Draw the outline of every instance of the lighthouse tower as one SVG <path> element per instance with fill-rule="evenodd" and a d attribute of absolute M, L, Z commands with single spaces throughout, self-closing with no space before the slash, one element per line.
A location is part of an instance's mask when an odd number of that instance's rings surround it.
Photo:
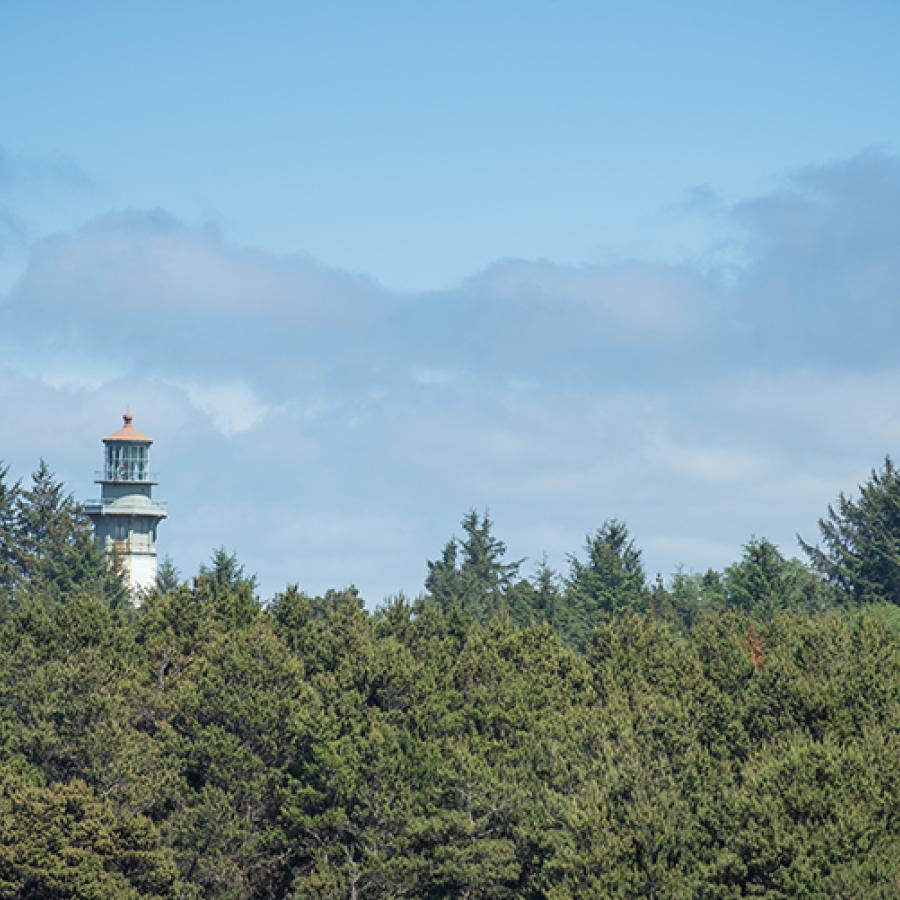
<path fill-rule="evenodd" d="M 101 484 L 101 498 L 85 503 L 85 511 L 93 522 L 97 541 L 101 548 L 120 562 L 131 592 L 138 596 L 142 590 L 151 588 L 155 584 L 157 564 L 156 537 L 158 523 L 167 515 L 165 505 L 151 499 L 153 478 L 149 470 L 149 450 L 152 440 L 135 429 L 131 412 L 123 414 L 123 427 L 103 439 L 105 458 L 103 470 L 97 473 L 96 483 Z"/>

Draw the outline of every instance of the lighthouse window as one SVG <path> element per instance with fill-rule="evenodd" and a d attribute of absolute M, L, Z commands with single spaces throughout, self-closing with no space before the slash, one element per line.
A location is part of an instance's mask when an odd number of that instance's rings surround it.
<path fill-rule="evenodd" d="M 144 445 L 118 444 L 111 444 L 107 446 L 106 476 L 107 480 L 118 481 L 146 481 L 149 477 L 147 466 L 148 458 L 148 448 Z"/>

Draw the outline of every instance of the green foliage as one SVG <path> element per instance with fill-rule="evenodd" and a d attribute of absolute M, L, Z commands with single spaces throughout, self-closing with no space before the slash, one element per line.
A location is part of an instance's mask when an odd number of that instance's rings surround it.
<path fill-rule="evenodd" d="M 480 516 L 475 510 L 470 510 L 460 523 L 465 534 L 461 540 L 451 539 L 445 547 L 439 560 L 428 562 L 427 590 L 445 611 L 454 610 L 468 617 L 483 621 L 506 607 L 507 594 L 518 574 L 521 561 L 505 562 L 506 544 L 492 534 L 493 523 L 486 512 Z"/>
<path fill-rule="evenodd" d="M 54 604 L 76 592 L 91 592 L 101 595 L 109 605 L 124 605 L 126 595 L 122 579 L 101 555 L 95 544 L 92 527 L 81 508 L 54 477 L 43 460 L 33 474 L 30 488 L 22 489 L 19 484 L 6 485 L 7 470 L 0 466 L 0 602 L 5 609 L 13 608 L 19 595 L 38 597 L 46 604 Z"/>
<path fill-rule="evenodd" d="M 646 586 L 640 551 L 630 536 L 625 524 L 615 519 L 609 519 L 593 534 L 586 539 L 584 562 L 575 555 L 570 556 L 569 588 L 585 609 L 591 612 L 598 611 L 611 612 L 630 607 L 640 607 L 644 601 Z"/>
<path fill-rule="evenodd" d="M 664 597 L 652 604 L 651 608 L 657 616 L 687 629 L 692 628 L 704 615 L 723 611 L 726 606 L 726 592 L 720 572 L 710 569 L 702 575 L 685 573 L 680 568 L 672 578 L 671 587 Z M 653 594 L 660 594 L 657 586 Z"/>
<path fill-rule="evenodd" d="M 8 602 L 17 581 L 19 572 L 18 557 L 20 552 L 18 534 L 16 527 L 16 516 L 21 490 L 20 483 L 7 484 L 8 468 L 0 463 L 0 602 Z"/>
<path fill-rule="evenodd" d="M 819 610 L 828 607 L 831 599 L 826 586 L 819 577 L 797 560 L 786 560 L 775 545 L 765 539 L 752 538 L 744 547 L 744 555 L 740 561 L 726 568 L 724 574 L 724 588 L 727 604 L 759 617 L 768 617 L 780 610 L 793 609 Z"/>
<path fill-rule="evenodd" d="M 211 614 L 233 625 L 242 625 L 251 621 L 259 613 L 260 604 L 256 594 L 256 578 L 245 574 L 244 568 L 233 553 L 229 554 L 224 548 L 220 547 L 214 551 L 209 566 L 201 565 L 199 572 L 194 580 L 193 593 L 201 602 L 209 607 Z"/>
<path fill-rule="evenodd" d="M 168 897 L 179 893 L 180 885 L 172 851 L 163 845 L 159 831 L 146 816 L 124 814 L 93 791 L 83 782 L 77 779 L 67 783 L 58 783 L 50 787 L 0 784 L 0 894 L 11 897 L 40 898 L 49 897 L 110 898 Z"/>
<path fill-rule="evenodd" d="M 155 587 L 163 594 L 171 592 L 180 586 L 182 582 L 178 571 L 170 557 L 166 556 L 160 563 L 158 567 Z"/>
<path fill-rule="evenodd" d="M 851 601 L 861 603 L 885 601 L 900 605 L 900 474 L 888 455 L 880 471 L 873 470 L 868 481 L 861 486 L 858 499 L 848 498 L 841 492 L 836 506 L 829 506 L 827 516 L 818 522 L 824 548 L 799 541 L 814 567 Z"/>
<path fill-rule="evenodd" d="M 741 559 L 724 571 L 645 582 L 639 553 L 623 524 L 611 520 L 595 533 L 563 582 L 544 562 L 530 579 L 521 577 L 486 515 L 467 514 L 462 533 L 429 568 L 429 593 L 413 600 L 397 595 L 371 614 L 354 588 L 310 596 L 294 585 L 263 606 L 237 557 L 220 549 L 189 583 L 168 566 L 140 609 L 119 609 L 106 592 L 105 568 L 70 578 L 57 566 L 81 541 L 77 513 L 45 472 L 27 495 L 6 483 L 0 476 L 0 521 L 7 601 L 0 627 L 0 895 L 30 897 L 335 897 L 497 898 L 895 896 L 900 892 L 900 756 L 900 635 L 894 602 L 826 609 L 833 596 L 817 576 L 764 540 L 750 540 Z"/>
<path fill-rule="evenodd" d="M 575 646 L 583 647 L 592 629 L 598 625 L 603 617 L 627 609 L 644 609 L 648 601 L 648 592 L 640 553 L 625 524 L 615 519 L 608 519 L 595 533 L 586 539 L 584 560 L 573 554 L 569 557 L 570 572 L 566 582 L 566 596 L 568 608 L 563 627 L 563 633 Z"/>

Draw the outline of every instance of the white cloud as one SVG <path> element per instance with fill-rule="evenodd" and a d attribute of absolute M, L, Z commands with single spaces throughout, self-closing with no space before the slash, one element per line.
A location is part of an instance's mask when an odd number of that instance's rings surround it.
<path fill-rule="evenodd" d="M 364 315 L 366 301 L 377 289 L 365 278 L 328 268 L 308 257 L 281 257 L 225 243 L 217 233 L 208 229 L 190 229 L 163 212 L 108 215 L 75 234 L 60 235 L 38 243 L 27 271 L 10 292 L 10 301 L 30 306 L 32 315 L 42 312 L 72 324 L 83 323 L 99 329 L 104 334 L 133 334 L 139 329 L 150 336 L 160 329 L 185 328 L 217 322 L 271 328 L 290 323 L 319 325 Z"/>
<path fill-rule="evenodd" d="M 261 402 L 247 385 L 237 382 L 212 384 L 182 383 L 172 382 L 184 389 L 192 405 L 209 417 L 213 424 L 223 435 L 232 436 L 249 430 L 260 424 L 271 410 L 271 406 Z"/>
<path fill-rule="evenodd" d="M 585 266 L 564 266 L 546 262 L 510 261 L 494 265 L 472 283 L 489 297 L 508 302 L 534 302 L 551 312 L 564 314 L 566 305 L 576 305 L 598 329 L 607 329 L 617 338 L 631 338 L 643 336 L 672 338 L 690 335 L 705 324 L 704 319 L 712 310 L 714 298 L 703 278 L 690 269 L 641 263 Z"/>
<path fill-rule="evenodd" d="M 188 228 L 162 213 L 110 217 L 42 244 L 0 310 L 0 455 L 24 469 L 44 454 L 62 473 L 87 480 L 98 463 L 100 436 L 113 429 L 124 406 L 134 407 L 140 426 L 157 439 L 153 451 L 173 513 L 160 536 L 187 573 L 219 542 L 235 548 L 270 592 L 297 578 L 315 588 L 356 580 L 373 603 L 384 588 L 420 588 L 426 557 L 434 557 L 468 506 L 490 507 L 514 554 L 538 558 L 544 550 L 558 567 L 608 515 L 627 520 L 653 571 L 727 565 L 752 533 L 766 535 L 794 553 L 794 533 L 814 534 L 816 519 L 840 490 L 851 490 L 900 440 L 900 370 L 896 366 L 898 268 L 894 225 L 900 194 L 880 166 L 829 167 L 753 204 L 714 210 L 748 233 L 742 268 L 727 286 L 688 267 L 638 264 L 575 267 L 535 261 L 498 264 L 452 293 L 390 298 L 367 280 L 309 261 L 235 247 L 211 231 Z M 277 471 L 277 487 L 257 475 Z"/>
<path fill-rule="evenodd" d="M 713 481 L 724 485 L 765 479 L 771 472 L 771 461 L 759 452 L 752 452 L 744 447 L 726 446 L 687 440 L 676 440 L 660 427 L 648 436 L 645 447 L 646 460 L 658 471 L 669 472 L 675 476 L 706 483 Z M 747 440 L 742 434 L 737 440 Z"/>

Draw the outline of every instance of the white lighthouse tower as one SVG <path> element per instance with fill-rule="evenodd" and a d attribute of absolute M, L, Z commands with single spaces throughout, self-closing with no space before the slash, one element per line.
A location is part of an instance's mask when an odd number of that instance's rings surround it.
<path fill-rule="evenodd" d="M 168 515 L 165 506 L 152 498 L 153 477 L 149 470 L 149 450 L 152 440 L 135 429 L 131 412 L 123 414 L 123 427 L 103 439 L 105 450 L 104 470 L 97 473 L 96 483 L 101 484 L 101 498 L 85 503 L 85 511 L 93 523 L 98 544 L 106 553 L 119 561 L 130 589 L 136 597 L 155 584 L 157 567 L 156 535 L 159 522 Z"/>

